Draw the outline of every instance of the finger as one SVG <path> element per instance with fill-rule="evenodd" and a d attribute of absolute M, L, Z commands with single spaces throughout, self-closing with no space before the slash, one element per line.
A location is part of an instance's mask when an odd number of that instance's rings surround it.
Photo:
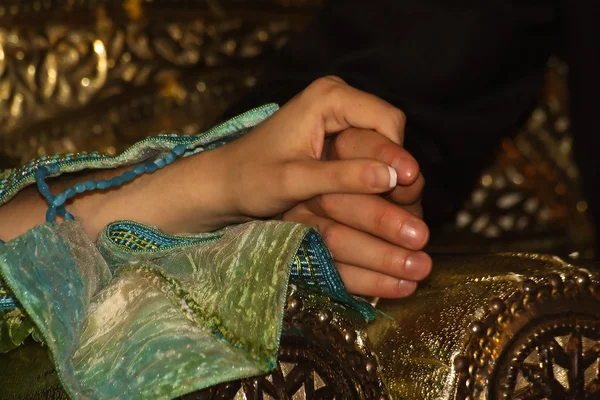
<path fill-rule="evenodd" d="M 404 186 L 397 186 L 386 196 L 396 204 L 406 206 L 415 204 L 419 202 L 421 198 L 425 183 L 425 180 L 422 174 L 419 174 L 416 180 L 412 184 Z"/>
<path fill-rule="evenodd" d="M 408 296 L 414 292 L 417 287 L 417 282 L 399 279 L 383 274 L 358 267 L 341 263 L 336 263 L 340 275 L 348 291 L 353 294 L 386 298 L 400 298 Z"/>
<path fill-rule="evenodd" d="M 416 281 L 422 280 L 428 276 L 432 268 L 432 260 L 426 253 L 419 251 L 414 252 L 391 244 L 381 239 L 338 223 L 332 220 L 312 214 L 306 214 L 302 222 L 310 226 L 318 226 L 319 231 L 336 262 L 357 266 L 376 272 L 402 279 Z"/>
<path fill-rule="evenodd" d="M 385 240 L 393 244 L 412 250 L 421 250 L 426 244 L 429 238 L 429 229 L 425 223 L 400 206 L 394 204 L 379 196 L 340 194 L 319 195 L 307 204 L 314 213 L 337 221 L 343 224 Z"/>
<path fill-rule="evenodd" d="M 309 124 L 308 129 L 312 130 L 316 124 L 322 123 L 326 134 L 334 134 L 351 127 L 371 129 L 387 137 L 395 143 L 402 144 L 404 135 L 405 117 L 404 113 L 384 100 L 340 82 L 337 78 L 326 77 L 317 80 L 304 90 L 301 95 L 292 101 L 303 101 L 314 110 L 306 115 L 314 115 L 317 120 L 305 118 L 304 122 Z"/>
<path fill-rule="evenodd" d="M 291 162 L 287 164 L 282 180 L 284 187 L 283 193 L 289 193 L 294 200 L 301 201 L 324 193 L 382 193 L 388 191 L 395 186 L 397 178 L 395 170 L 389 166 L 373 160 L 358 159 L 354 160 L 322 161 L 318 160 L 304 160 Z"/>
<path fill-rule="evenodd" d="M 330 153 L 330 160 L 334 157 L 341 159 L 346 159 L 365 158 L 378 160 L 392 166 L 398 172 L 398 185 L 409 185 L 415 182 L 419 175 L 419 165 L 412 155 L 405 149 L 392 141 L 388 138 L 372 130 L 351 128 L 345 130 L 335 137 Z"/>
<path fill-rule="evenodd" d="M 405 210 L 409 212 L 416 217 L 422 220 L 424 216 L 423 208 L 421 202 L 419 201 L 415 203 L 410 205 L 402 206 Z"/>

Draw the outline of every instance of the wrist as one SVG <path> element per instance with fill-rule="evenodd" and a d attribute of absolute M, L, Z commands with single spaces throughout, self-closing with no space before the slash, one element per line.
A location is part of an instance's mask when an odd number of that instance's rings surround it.
<path fill-rule="evenodd" d="M 165 232 L 176 234 L 181 233 L 197 233 L 213 231 L 228 225 L 248 221 L 238 210 L 235 189 L 235 167 L 232 163 L 227 146 L 204 152 L 178 160 L 164 168 L 149 174 L 144 174 L 131 181 L 120 186 L 106 191 L 90 192 L 74 198 L 67 206 L 82 223 L 89 236 L 94 240 L 99 232 L 107 225 L 118 220 L 131 220 L 158 228 Z M 85 178 L 94 180 L 108 179 L 121 174 L 132 166 L 111 170 L 96 171 Z M 59 184 L 52 188 L 61 190 L 81 179 L 73 179 Z"/>

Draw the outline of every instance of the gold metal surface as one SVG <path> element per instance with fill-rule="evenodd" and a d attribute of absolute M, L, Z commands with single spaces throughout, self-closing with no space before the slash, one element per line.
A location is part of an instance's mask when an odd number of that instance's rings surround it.
<path fill-rule="evenodd" d="M 205 129 L 255 82 L 267 57 L 307 24 L 321 3 L 317 0 L 208 0 L 202 1 L 148 0 L 30 0 L 0 4 L 0 167 L 21 164 L 41 154 L 96 150 L 114 154 L 143 137 L 168 129 L 192 133 Z M 544 380 L 534 381 L 540 371 L 554 378 L 569 396 L 575 396 L 571 376 L 583 377 L 584 390 L 593 391 L 599 375 L 593 368 L 573 369 L 547 358 L 596 361 L 599 311 L 596 273 L 584 273 L 562 261 L 547 256 L 509 255 L 436 258 L 432 277 L 410 298 L 403 300 L 380 300 L 377 307 L 391 318 L 380 318 L 366 328 L 331 305 L 323 305 L 308 295 L 298 294 L 290 299 L 288 323 L 296 324 L 310 339 L 283 342 L 280 366 L 269 376 L 223 385 L 206 392 L 204 398 L 306 398 L 331 390 L 352 394 L 351 398 L 377 398 L 385 393 L 378 379 L 383 379 L 393 399 L 516 398 L 518 392 L 529 393 L 550 388 Z M 497 162 L 482 174 L 481 182 L 443 242 L 435 243 L 437 251 L 495 251 L 506 249 L 578 251 L 589 256 L 592 242 L 586 202 L 580 197 L 578 173 L 572 161 L 563 64 L 552 61 L 543 101 L 514 140 L 504 141 Z"/>
<path fill-rule="evenodd" d="M 284 43 L 289 35 L 305 26 L 320 3 L 313 0 L 293 1 L 229 0 L 188 2 L 168 0 L 143 1 L 111 0 L 57 2 L 32 0 L 19 2 L 11 6 L 0 5 L 0 156 L 10 157 L 12 165 L 25 162 L 42 154 L 71 152 L 92 149 L 112 153 L 119 151 L 136 141 L 164 130 L 185 130 L 189 133 L 205 129 L 255 81 L 267 56 Z"/>
<path fill-rule="evenodd" d="M 434 273 L 412 297 L 402 300 L 380 300 L 377 308 L 392 318 L 375 320 L 367 329 L 369 339 L 382 368 L 382 377 L 392 397 L 396 399 L 486 399 L 505 398 L 503 390 L 509 392 L 506 398 L 513 398 L 514 385 L 503 389 L 503 379 L 518 373 L 519 366 L 511 361 L 520 354 L 529 354 L 545 344 L 535 341 L 542 333 L 547 334 L 563 329 L 563 335 L 576 334 L 584 326 L 597 337 L 600 333 L 600 297 L 598 293 L 597 274 L 584 271 L 555 257 L 523 254 L 506 254 L 482 256 L 439 258 L 434 263 Z M 527 345 L 513 344 L 517 338 Z"/>

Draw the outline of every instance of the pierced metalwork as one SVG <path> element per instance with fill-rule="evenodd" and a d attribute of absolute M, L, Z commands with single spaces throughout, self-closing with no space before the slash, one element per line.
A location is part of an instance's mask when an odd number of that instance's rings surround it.
<path fill-rule="evenodd" d="M 600 398 L 600 286 L 585 270 L 563 275 L 553 273 L 540 280 L 527 279 L 523 281 L 521 289 L 507 299 L 495 299 L 490 303 L 487 316 L 472 323 L 464 352 L 453 359 L 457 377 L 456 399 L 502 399 L 506 400 L 545 399 L 577 399 Z"/>
<path fill-rule="evenodd" d="M 379 366 L 375 357 L 368 348 L 366 334 L 360 327 L 365 323 L 357 315 L 341 306 L 309 293 L 294 289 L 289 299 L 277 367 L 274 371 L 267 375 L 219 385 L 205 391 L 184 396 L 185 400 L 198 399 L 296 400 L 329 399 L 376 399 L 385 398 L 385 391 L 379 376 Z"/>
<path fill-rule="evenodd" d="M 519 340 L 512 352 L 506 353 L 505 358 L 510 361 L 501 364 L 498 372 L 502 377 L 502 382 L 496 382 L 496 399 L 532 400 L 541 399 L 559 400 L 596 399 L 600 397 L 600 372 L 598 368 L 600 359 L 600 319 L 593 319 L 588 316 L 569 315 L 562 318 L 537 325 L 535 328 L 520 334 L 528 337 L 524 340 Z"/>

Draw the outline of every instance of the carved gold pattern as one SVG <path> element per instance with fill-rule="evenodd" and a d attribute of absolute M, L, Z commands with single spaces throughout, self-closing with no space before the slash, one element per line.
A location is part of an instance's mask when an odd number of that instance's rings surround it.
<path fill-rule="evenodd" d="M 264 58 L 285 42 L 289 34 L 302 28 L 308 22 L 316 1 L 273 2 L 257 1 L 203 1 L 193 2 L 157 0 L 152 2 L 108 1 L 88 2 L 31 2 L 16 3 L 15 17 L 0 27 L 0 152 L 12 159 L 11 164 L 22 163 L 41 154 L 91 149 L 113 153 L 147 136 L 166 130 L 198 131 L 205 128 L 253 83 L 260 72 Z M 46 17 L 41 24 L 24 23 L 18 16 L 36 11 Z M 12 15 L 11 7 L 1 6 L 0 15 Z"/>

